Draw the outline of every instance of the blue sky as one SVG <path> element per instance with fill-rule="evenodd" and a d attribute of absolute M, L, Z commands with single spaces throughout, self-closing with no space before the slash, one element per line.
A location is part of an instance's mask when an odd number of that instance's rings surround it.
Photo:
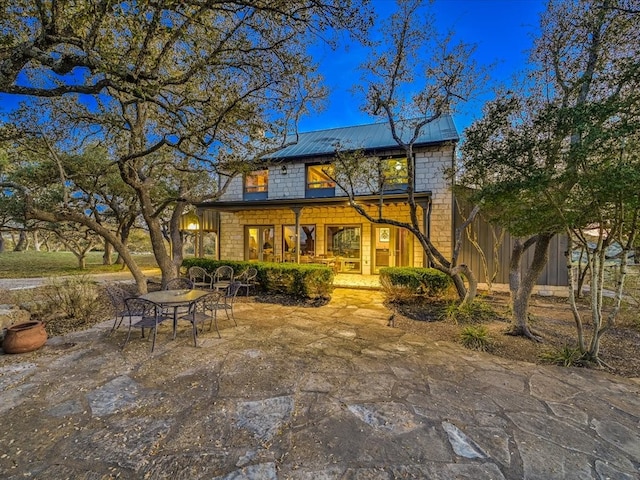
<path fill-rule="evenodd" d="M 454 29 L 459 40 L 477 44 L 476 58 L 481 63 L 498 65 L 491 71 L 492 82 L 506 82 L 523 67 L 527 57 L 526 51 L 531 47 L 533 37 L 537 31 L 539 14 L 545 9 L 545 0 L 436 0 L 433 9 L 440 32 Z M 353 96 L 351 89 L 360 77 L 358 67 L 366 57 L 366 50 L 343 44 L 337 51 L 318 47 L 316 58 L 330 93 L 325 110 L 303 118 L 300 124 L 300 132 L 322 129 L 365 124 L 374 121 L 361 111 L 361 100 Z M 460 133 L 481 115 L 482 104 L 492 96 L 488 94 L 465 105 L 464 111 L 453 117 Z M 18 98 L 0 94 L 0 116 L 17 107 Z M 395 6 L 394 0 L 372 0 L 375 10 L 385 17 Z"/>
<path fill-rule="evenodd" d="M 538 28 L 539 15 L 545 8 L 544 0 L 436 0 L 433 9 L 439 30 L 443 33 L 451 29 L 455 31 L 457 40 L 477 44 L 476 59 L 484 64 L 497 64 L 491 72 L 491 82 L 507 82 L 523 68 Z M 326 110 L 301 120 L 300 132 L 370 123 L 375 120 L 368 117 L 360 109 L 361 101 L 349 92 L 360 76 L 358 68 L 367 53 L 362 49 L 352 48 L 333 51 L 328 48 L 320 51 L 317 60 L 331 94 L 326 104 Z M 464 106 L 464 111 L 453 118 L 460 133 L 481 115 L 483 103 L 492 95 L 488 93 Z M 372 0 L 377 12 L 383 14 L 392 10 L 395 4 L 394 0 Z"/>

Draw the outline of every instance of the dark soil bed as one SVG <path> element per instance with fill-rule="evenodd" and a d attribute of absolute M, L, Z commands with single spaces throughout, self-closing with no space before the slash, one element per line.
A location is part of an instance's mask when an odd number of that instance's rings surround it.
<path fill-rule="evenodd" d="M 546 352 L 556 352 L 566 347 L 572 350 L 577 345 L 576 326 L 568 302 L 566 298 L 533 296 L 530 305 L 530 326 L 544 340 L 538 343 L 522 337 L 507 335 L 510 326 L 509 319 L 509 298 L 507 294 L 494 294 L 481 297 L 483 301 L 495 311 L 495 317 L 481 322 L 488 330 L 491 344 L 489 352 L 500 357 L 534 363 L 546 363 L 539 357 Z M 637 309 L 630 308 L 622 312 L 616 325 L 603 336 L 601 344 L 601 358 L 610 368 L 605 368 L 612 373 L 627 377 L 640 377 L 640 323 Z M 460 333 L 465 324 L 456 322 L 447 318 L 447 309 L 451 302 L 424 300 L 405 304 L 387 303 L 387 307 L 395 312 L 395 326 L 408 331 L 428 335 L 433 341 L 460 342 Z M 589 321 L 589 306 L 585 300 L 580 300 L 580 309 L 585 323 Z M 586 341 L 591 338 L 592 329 L 590 324 L 585 324 Z"/>

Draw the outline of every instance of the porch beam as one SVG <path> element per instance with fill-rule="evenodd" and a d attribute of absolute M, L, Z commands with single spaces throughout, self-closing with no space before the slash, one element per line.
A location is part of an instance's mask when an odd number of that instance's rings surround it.
<path fill-rule="evenodd" d="M 296 198 L 243 201 L 225 201 L 205 202 L 195 205 L 203 209 L 209 209 L 217 211 L 233 212 L 270 209 L 305 207 L 316 207 L 349 206 L 349 199 L 346 197 L 308 198 Z M 384 196 L 384 202 L 389 204 L 394 203 L 400 204 L 406 202 L 406 194 L 389 194 Z M 357 196 L 354 199 L 360 203 L 376 205 L 380 200 L 379 195 L 363 195 Z M 416 201 L 423 202 L 431 196 L 431 191 L 426 192 L 415 192 Z"/>

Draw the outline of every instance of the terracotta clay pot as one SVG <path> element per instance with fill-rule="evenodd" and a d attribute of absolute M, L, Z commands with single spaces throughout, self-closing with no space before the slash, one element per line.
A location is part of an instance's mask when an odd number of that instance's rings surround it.
<path fill-rule="evenodd" d="M 23 323 L 17 324 L 8 327 L 2 345 L 4 353 L 24 353 L 36 350 L 44 345 L 47 340 L 47 335 L 43 323 L 39 321 L 31 321 Z"/>

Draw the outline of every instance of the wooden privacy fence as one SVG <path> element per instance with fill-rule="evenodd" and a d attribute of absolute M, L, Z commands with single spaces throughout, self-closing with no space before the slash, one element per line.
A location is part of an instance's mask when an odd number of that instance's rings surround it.
<path fill-rule="evenodd" d="M 513 236 L 499 227 L 489 224 L 480 213 L 474 220 L 463 235 L 463 242 L 458 264 L 466 263 L 477 276 L 480 283 L 509 284 L 509 261 L 514 242 Z M 568 286 L 568 281 L 565 254 L 567 247 L 567 239 L 565 235 L 556 235 L 552 240 L 549 247 L 549 257 L 545 268 L 537 280 L 537 285 L 562 286 Z M 472 207 L 456 200 L 457 206 L 454 213 L 454 230 L 464 222 Z M 524 255 L 522 274 L 533 259 L 533 246 Z"/>

